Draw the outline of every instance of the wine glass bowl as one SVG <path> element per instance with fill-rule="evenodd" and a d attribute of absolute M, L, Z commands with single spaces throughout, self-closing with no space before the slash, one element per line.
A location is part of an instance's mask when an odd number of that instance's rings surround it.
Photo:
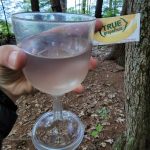
<path fill-rule="evenodd" d="M 19 47 L 21 47 L 27 56 L 27 61 L 23 71 L 26 77 L 31 83 L 33 86 L 41 91 L 53 96 L 53 112 L 47 112 L 38 118 L 33 128 L 32 133 L 32 140 L 35 147 L 39 150 L 72 150 L 77 148 L 81 142 L 83 138 L 84 134 L 84 126 L 78 117 L 73 113 L 69 111 L 63 111 L 62 106 L 60 99 L 60 96 L 71 91 L 79 85 L 83 81 L 86 76 L 88 72 L 89 61 L 92 47 L 92 37 L 94 32 L 95 18 L 90 16 L 74 14 L 62 13 L 17 13 L 12 16 L 13 27 L 17 42 Z"/>
<path fill-rule="evenodd" d="M 71 35 L 66 38 L 64 38 L 59 35 L 54 37 L 50 32 L 48 35 L 37 35 L 33 37 L 26 39 L 21 43 L 20 42 L 20 47 L 26 51 L 28 60 L 26 66 L 24 69 L 25 74 L 27 77 L 32 83 L 32 85 L 41 91 L 53 95 L 61 95 L 68 92 L 72 90 L 80 84 L 84 79 L 88 71 L 88 62 L 90 57 L 91 47 L 91 43 L 90 43 L 84 39 L 81 39 L 76 37 L 72 37 L 72 35 Z M 43 78 L 42 80 L 40 79 Z"/>

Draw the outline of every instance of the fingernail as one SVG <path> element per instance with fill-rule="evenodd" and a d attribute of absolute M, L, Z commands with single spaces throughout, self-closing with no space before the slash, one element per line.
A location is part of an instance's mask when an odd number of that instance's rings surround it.
<path fill-rule="evenodd" d="M 9 56 L 8 61 L 8 66 L 13 69 L 17 68 L 16 67 L 16 60 L 18 55 L 18 51 L 12 51 Z"/>

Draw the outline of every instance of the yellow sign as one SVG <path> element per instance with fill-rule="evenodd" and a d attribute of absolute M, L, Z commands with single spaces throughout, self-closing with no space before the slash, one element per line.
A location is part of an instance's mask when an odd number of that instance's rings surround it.
<path fill-rule="evenodd" d="M 102 21 L 103 25 L 102 30 L 95 33 L 94 38 L 94 43 L 100 45 L 104 45 L 118 43 L 124 43 L 128 42 L 139 41 L 140 39 L 140 13 L 136 14 L 133 14 L 129 15 L 121 16 L 106 18 L 101 18 L 100 20 Z"/>

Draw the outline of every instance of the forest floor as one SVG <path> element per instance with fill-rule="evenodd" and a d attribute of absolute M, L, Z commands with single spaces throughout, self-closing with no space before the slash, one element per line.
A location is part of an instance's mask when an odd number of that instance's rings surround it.
<path fill-rule="evenodd" d="M 104 56 L 110 52 L 111 47 L 105 47 L 97 48 L 97 47 L 93 49 L 92 55 L 98 59 L 98 64 L 96 69 L 89 72 L 83 84 L 85 86 L 85 90 L 82 94 L 77 94 L 73 92 L 66 94 L 63 99 L 63 105 L 64 109 L 72 111 L 80 117 L 85 126 L 85 134 L 84 138 L 82 142 L 77 150 L 111 150 L 113 144 L 125 129 L 124 101 L 124 90 L 123 85 L 124 73 L 123 68 L 118 65 L 112 61 L 103 61 Z M 31 130 L 36 119 L 42 114 L 47 111 L 52 110 L 52 103 L 51 105 L 52 98 L 43 93 L 37 91 L 33 94 L 21 96 L 17 101 L 18 109 L 18 118 L 16 124 L 7 138 L 4 142 L 3 146 L 3 150 L 35 150 L 31 140 Z M 95 132 L 97 128 L 99 131 Z"/>

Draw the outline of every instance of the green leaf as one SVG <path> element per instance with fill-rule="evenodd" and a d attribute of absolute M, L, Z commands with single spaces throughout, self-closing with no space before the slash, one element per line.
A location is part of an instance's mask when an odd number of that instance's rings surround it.
<path fill-rule="evenodd" d="M 91 137 L 92 135 L 95 139 L 98 135 L 98 132 L 95 130 L 93 130 L 91 134 Z"/>
<path fill-rule="evenodd" d="M 107 119 L 108 118 L 109 110 L 105 107 L 102 108 L 97 111 L 97 112 L 99 116 L 103 119 Z"/>
<path fill-rule="evenodd" d="M 96 131 L 100 133 L 103 129 L 103 126 L 100 124 L 99 123 L 96 127 Z"/>

